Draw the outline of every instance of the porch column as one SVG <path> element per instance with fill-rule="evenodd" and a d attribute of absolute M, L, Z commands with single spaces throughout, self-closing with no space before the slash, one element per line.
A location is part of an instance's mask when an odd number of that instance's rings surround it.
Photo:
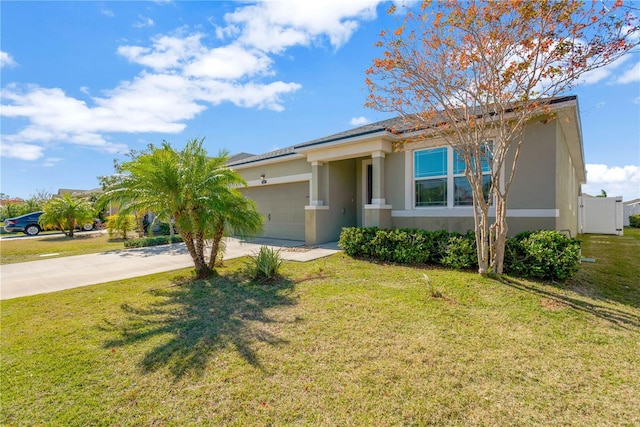
<path fill-rule="evenodd" d="M 308 206 L 305 206 L 305 243 L 308 245 L 315 245 L 326 242 L 323 235 L 323 231 L 327 229 L 330 224 L 328 191 L 328 175 L 327 166 L 323 163 L 319 161 L 311 161 L 311 167 L 310 198 Z"/>
<path fill-rule="evenodd" d="M 386 205 L 385 190 L 385 153 L 381 151 L 372 152 L 372 197 L 371 204 L 365 205 L 364 214 L 364 225 L 368 227 L 391 228 L 391 205 Z"/>
<path fill-rule="evenodd" d="M 324 175 L 326 174 L 324 170 L 323 163 L 318 161 L 313 161 L 311 164 L 312 172 L 311 183 L 310 206 L 323 206 L 325 200 L 324 193 L 325 195 Z"/>
<path fill-rule="evenodd" d="M 372 155 L 372 205 L 385 205 L 385 190 L 384 185 L 385 169 L 384 165 L 385 157 L 385 152 L 374 152 Z"/>

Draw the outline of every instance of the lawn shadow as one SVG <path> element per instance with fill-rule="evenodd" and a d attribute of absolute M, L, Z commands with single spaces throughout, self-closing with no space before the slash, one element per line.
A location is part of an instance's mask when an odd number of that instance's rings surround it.
<path fill-rule="evenodd" d="M 574 298 L 561 293 L 536 287 L 510 277 L 504 276 L 498 279 L 500 282 L 519 290 L 534 294 L 547 299 L 555 303 L 560 306 L 565 306 L 580 311 L 588 313 L 598 318 L 605 320 L 623 328 L 633 330 L 640 329 L 640 315 L 618 309 L 604 304 L 605 300 L 600 300 L 597 298 L 588 298 L 594 301 L 603 301 L 603 304 L 599 304 L 590 302 L 585 299 Z"/>
<path fill-rule="evenodd" d="M 285 279 L 267 285 L 245 284 L 224 275 L 204 281 L 191 281 L 151 291 L 156 298 L 154 303 L 140 307 L 125 303 L 120 307 L 126 316 L 126 321 L 116 323 L 107 322 L 103 329 L 111 333 L 118 333 L 119 337 L 104 343 L 104 348 L 113 348 L 149 342 L 158 342 L 139 363 L 143 372 L 152 372 L 166 366 L 177 380 L 187 373 L 199 374 L 206 367 L 208 360 L 218 352 L 231 347 L 250 365 L 262 369 L 256 345 L 265 342 L 272 345 L 283 345 L 288 343 L 269 330 L 268 324 L 280 322 L 267 313 L 267 309 L 295 305 L 295 300 L 291 295 L 293 283 Z"/>

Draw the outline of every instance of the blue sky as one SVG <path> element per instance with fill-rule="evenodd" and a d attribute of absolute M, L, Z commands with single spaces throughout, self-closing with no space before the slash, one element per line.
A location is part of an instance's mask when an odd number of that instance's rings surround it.
<path fill-rule="evenodd" d="M 223 150 L 258 154 L 325 136 L 359 125 L 387 118 L 386 114 L 365 108 L 365 71 L 380 52 L 373 46 L 381 29 L 392 26 L 385 12 L 390 3 L 372 0 L 235 2 L 175 1 L 138 2 L 120 1 L 5 1 L 0 2 L 1 116 L 1 193 L 26 198 L 40 190 L 55 192 L 60 188 L 89 189 L 99 187 L 97 176 L 113 173 L 113 159 L 123 157 L 122 153 L 166 140 L 179 149 L 189 138 L 206 137 L 205 147 L 211 155 Z M 579 96 L 589 183 L 582 190 L 597 195 L 602 188 L 610 195 L 623 195 L 625 199 L 640 198 L 640 53 L 636 52 L 589 76 L 586 82 L 570 92 Z"/>

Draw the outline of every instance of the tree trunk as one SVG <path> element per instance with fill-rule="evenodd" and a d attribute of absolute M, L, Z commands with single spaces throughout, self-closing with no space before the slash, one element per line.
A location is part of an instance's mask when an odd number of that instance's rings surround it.
<path fill-rule="evenodd" d="M 488 210 L 480 209 L 476 209 L 474 213 L 476 242 L 478 261 L 478 273 L 484 275 L 488 274 L 490 254 L 488 242 L 489 242 L 488 233 Z"/>
<path fill-rule="evenodd" d="M 211 252 L 209 260 L 208 267 L 215 273 L 215 265 L 220 247 L 220 243 L 224 235 L 224 223 L 220 222 L 217 227 L 216 232 L 213 238 Z"/>
<path fill-rule="evenodd" d="M 71 219 L 69 219 L 67 224 L 69 228 L 68 237 L 72 238 L 74 237 L 75 225 L 75 221 Z"/>
<path fill-rule="evenodd" d="M 506 239 L 508 231 L 506 201 L 499 193 L 496 197 L 496 216 L 495 221 L 491 228 L 491 271 L 494 273 L 499 275 L 503 273 Z"/>
<path fill-rule="evenodd" d="M 205 251 L 206 246 L 205 243 L 204 234 L 199 231 L 196 235 L 194 244 L 196 253 L 198 257 L 196 265 L 196 275 L 198 279 L 205 279 L 213 275 L 213 270 L 209 266 L 206 259 L 206 255 Z"/>
<path fill-rule="evenodd" d="M 196 279 L 205 279 L 211 276 L 212 273 L 205 261 L 201 253 L 198 252 L 197 247 L 197 236 L 194 242 L 194 236 L 190 233 L 180 233 L 191 256 L 194 263 L 195 270 L 196 274 Z"/>

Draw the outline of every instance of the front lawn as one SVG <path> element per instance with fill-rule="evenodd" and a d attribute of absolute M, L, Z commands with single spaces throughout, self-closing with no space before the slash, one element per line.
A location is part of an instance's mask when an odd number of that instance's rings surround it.
<path fill-rule="evenodd" d="M 514 280 L 499 282 L 468 273 L 370 263 L 338 255 L 308 263 L 284 263 L 284 279 L 273 285 L 250 284 L 237 274 L 244 260 L 228 261 L 219 278 L 191 283 L 185 280 L 189 269 L 43 295 L 2 301 L 1 384 L 0 425 L 238 425 L 380 425 L 640 425 L 640 291 L 639 234 L 629 233 L 622 239 L 611 236 L 584 236 L 583 256 L 596 258 L 596 263 L 584 264 L 574 280 L 563 285 Z M 433 287 L 428 287 L 422 274 L 427 274 Z"/>
<path fill-rule="evenodd" d="M 106 234 L 84 233 L 80 232 L 75 234 L 74 238 L 67 237 L 58 233 L 53 236 L 44 236 L 37 238 L 5 238 L 0 241 L 0 264 L 6 264 L 40 260 L 49 258 L 105 252 L 124 248 L 123 239 L 111 239 Z"/>

